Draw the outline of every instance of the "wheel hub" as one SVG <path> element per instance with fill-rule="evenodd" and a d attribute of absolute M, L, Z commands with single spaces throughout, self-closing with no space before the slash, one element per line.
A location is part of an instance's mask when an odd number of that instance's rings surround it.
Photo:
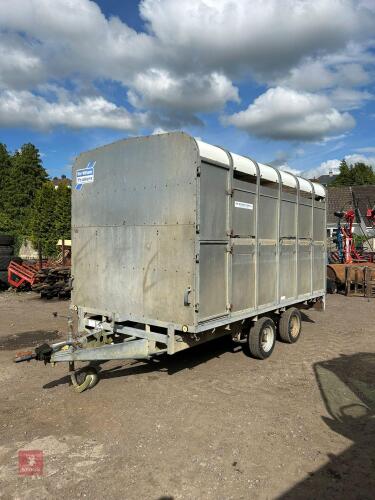
<path fill-rule="evenodd" d="M 300 321 L 299 317 L 295 315 L 290 319 L 290 333 L 291 337 L 295 338 L 299 335 L 300 329 Z"/>
<path fill-rule="evenodd" d="M 269 326 L 263 329 L 262 335 L 261 346 L 264 352 L 269 352 L 271 349 L 273 345 L 274 339 L 274 333 L 273 329 Z"/>

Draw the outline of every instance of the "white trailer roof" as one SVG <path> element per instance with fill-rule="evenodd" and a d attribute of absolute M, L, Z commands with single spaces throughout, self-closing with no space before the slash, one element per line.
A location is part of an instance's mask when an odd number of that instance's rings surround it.
<path fill-rule="evenodd" d="M 257 172 L 256 165 L 251 159 L 231 152 L 227 152 L 221 147 L 211 145 L 199 140 L 196 140 L 201 158 L 210 161 L 228 166 L 230 165 L 230 154 L 233 164 L 233 169 L 247 174 L 256 176 Z M 314 191 L 315 195 L 325 198 L 326 195 L 324 187 L 318 183 L 310 181 L 301 177 L 265 164 L 258 163 L 261 178 L 273 182 L 279 182 L 278 170 L 279 170 L 282 184 L 296 189 L 298 181 L 300 191 L 311 193 Z"/>

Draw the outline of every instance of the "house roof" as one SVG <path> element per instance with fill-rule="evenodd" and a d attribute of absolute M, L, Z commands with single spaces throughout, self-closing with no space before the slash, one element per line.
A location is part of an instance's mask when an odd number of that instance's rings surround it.
<path fill-rule="evenodd" d="M 362 215 L 366 219 L 366 213 L 368 208 L 372 208 L 375 204 L 375 185 L 366 185 L 364 186 L 351 186 L 327 187 L 327 223 L 332 224 L 337 223 L 337 218 L 334 214 L 335 211 L 344 211 L 355 207 L 355 203 L 358 203 L 358 207 Z"/>

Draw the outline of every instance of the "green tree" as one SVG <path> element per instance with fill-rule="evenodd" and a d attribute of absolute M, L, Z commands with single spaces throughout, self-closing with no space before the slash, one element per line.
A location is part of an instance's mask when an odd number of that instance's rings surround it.
<path fill-rule="evenodd" d="M 11 167 L 11 158 L 8 152 L 5 144 L 0 143 L 0 233 L 7 233 L 11 232 L 11 222 L 8 216 L 4 211 L 5 197 L 5 191 L 8 181 L 9 175 L 9 171 Z"/>
<path fill-rule="evenodd" d="M 33 244 L 36 249 L 41 248 L 43 256 L 47 257 L 51 257 L 55 255 L 57 251 L 57 243 L 59 239 L 71 239 L 71 191 L 67 184 L 62 181 L 56 188 L 51 181 L 44 183 L 40 189 L 36 192 L 35 199 L 31 210 L 29 224 L 29 236 Z"/>
<path fill-rule="evenodd" d="M 347 162 L 344 159 L 340 164 L 340 171 L 338 175 L 331 185 L 334 186 L 344 186 L 365 185 L 369 185 L 375 184 L 375 174 L 373 169 L 371 166 L 361 162 L 358 162 L 353 165 L 348 166 Z"/>
<path fill-rule="evenodd" d="M 11 166 L 11 158 L 8 152 L 5 144 L 0 143 L 0 211 L 2 210 L 4 202 L 4 198 L 3 191 L 7 181 L 9 174 L 9 170 Z"/>
<path fill-rule="evenodd" d="M 0 233 L 7 233 L 16 236 L 18 247 L 24 238 L 29 238 L 37 249 L 40 243 L 44 256 L 53 256 L 56 252 L 56 244 L 59 238 L 71 239 L 71 191 L 67 180 L 64 175 L 56 190 L 52 182 L 48 180 L 47 173 L 42 164 L 38 149 L 32 143 L 24 144 L 12 157 L 8 152 L 6 146 L 0 143 Z"/>
<path fill-rule="evenodd" d="M 28 228 L 27 224 L 29 220 L 31 207 L 35 197 L 36 192 L 48 178 L 47 173 L 42 164 L 38 149 L 33 145 L 29 143 L 22 146 L 11 158 L 11 163 L 3 190 L 3 194 L 4 212 L 11 222 L 11 232 L 20 238 L 26 237 L 28 232 Z"/>
<path fill-rule="evenodd" d="M 28 227 L 29 227 L 29 236 L 35 248 L 39 248 L 40 244 L 43 256 L 53 256 L 56 252 L 56 245 L 58 238 L 56 230 L 56 206 L 57 196 L 55 188 L 52 182 L 49 181 L 44 183 L 40 189 L 36 193 L 34 201 L 31 209 Z"/>
<path fill-rule="evenodd" d="M 353 185 L 364 185 L 375 184 L 375 174 L 373 168 L 369 165 L 364 164 L 366 163 L 361 162 L 357 162 L 351 168 L 351 172 Z"/>
<path fill-rule="evenodd" d="M 71 189 L 64 180 L 60 182 L 56 191 L 56 200 L 55 223 L 56 233 L 59 239 L 71 239 Z"/>
<path fill-rule="evenodd" d="M 343 186 L 347 186 L 351 185 L 351 177 L 350 168 L 345 159 L 343 159 L 340 164 L 339 169 L 339 173 L 335 180 L 333 181 L 331 185 Z"/>
<path fill-rule="evenodd" d="M 0 234 L 11 234 L 11 222 L 9 218 L 4 212 L 0 211 Z"/>

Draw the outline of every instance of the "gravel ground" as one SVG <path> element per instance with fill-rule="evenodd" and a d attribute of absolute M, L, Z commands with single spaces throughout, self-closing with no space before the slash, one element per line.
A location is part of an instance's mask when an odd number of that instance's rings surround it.
<path fill-rule="evenodd" d="M 308 311 L 304 318 L 302 338 L 294 346 L 278 343 L 271 358 L 262 362 L 248 358 L 226 337 L 175 355 L 150 362 L 109 362 L 102 365 L 101 380 L 94 389 L 77 395 L 70 386 L 65 365 L 53 367 L 35 362 L 15 365 L 12 361 L 15 351 L 66 336 L 66 319 L 52 316 L 53 311 L 67 315 L 68 302 L 43 301 L 32 293 L 20 294 L 5 292 L 0 294 L 0 489 L 0 498 L 42 499 L 46 498 L 183 499 L 295 499 L 300 498 L 371 499 L 375 488 L 375 302 L 360 298 L 348 298 L 340 295 L 328 296 L 326 312 Z M 44 471 L 40 477 L 23 477 L 18 474 L 18 450 L 41 450 L 44 455 Z"/>

